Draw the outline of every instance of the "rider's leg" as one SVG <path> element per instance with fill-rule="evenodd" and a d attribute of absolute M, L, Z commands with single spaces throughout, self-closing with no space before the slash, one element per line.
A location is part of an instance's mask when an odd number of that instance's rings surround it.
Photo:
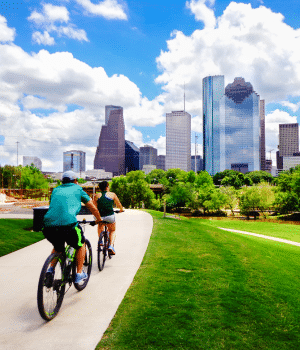
<path fill-rule="evenodd" d="M 77 248 L 76 255 L 76 259 L 77 273 L 81 273 L 82 271 L 83 266 L 86 252 L 86 248 L 84 243 L 83 246 L 78 249 Z"/>
<path fill-rule="evenodd" d="M 109 233 L 110 243 L 113 247 L 114 246 L 116 237 L 116 231 L 115 233 L 116 228 L 116 224 L 114 223 L 107 225 Z"/>

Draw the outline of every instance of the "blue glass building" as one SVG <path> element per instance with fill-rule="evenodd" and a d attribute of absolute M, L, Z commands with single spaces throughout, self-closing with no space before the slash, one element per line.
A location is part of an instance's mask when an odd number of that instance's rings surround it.
<path fill-rule="evenodd" d="M 240 171 L 244 173 L 261 169 L 261 156 L 260 152 L 261 144 L 261 126 L 260 103 L 260 97 L 253 89 L 252 85 L 241 78 L 235 78 L 233 83 L 228 85 L 224 90 L 224 76 L 210 76 L 203 79 L 203 155 L 204 167 L 206 171 L 213 175 L 226 169 L 231 169 Z"/>

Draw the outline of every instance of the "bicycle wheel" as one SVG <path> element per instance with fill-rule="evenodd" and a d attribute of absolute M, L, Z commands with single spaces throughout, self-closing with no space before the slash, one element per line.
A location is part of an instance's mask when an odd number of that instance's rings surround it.
<path fill-rule="evenodd" d="M 56 253 L 52 253 L 46 260 L 43 266 L 40 276 L 38 286 L 37 299 L 38 309 L 41 316 L 44 320 L 49 321 L 53 319 L 58 313 L 63 301 L 65 289 L 65 285 L 63 271 L 63 263 L 62 256 Z M 47 272 L 50 266 L 54 266 L 54 274 Z"/>
<path fill-rule="evenodd" d="M 100 243 L 100 239 L 98 242 L 97 253 L 97 259 L 98 267 L 99 271 L 102 271 L 104 268 L 106 258 L 107 244 L 107 236 L 105 235 L 103 235 L 102 240 L 103 244 L 101 247 Z"/>
<path fill-rule="evenodd" d="M 86 251 L 85 258 L 82 271 L 86 273 L 88 277 L 81 282 L 77 283 L 74 282 L 74 284 L 75 288 L 79 291 L 83 290 L 86 286 L 89 280 L 91 272 L 92 266 L 92 250 L 90 242 L 86 239 L 85 242 L 86 247 Z M 74 259 L 73 266 L 73 281 L 75 281 L 76 271 L 76 263 Z"/>

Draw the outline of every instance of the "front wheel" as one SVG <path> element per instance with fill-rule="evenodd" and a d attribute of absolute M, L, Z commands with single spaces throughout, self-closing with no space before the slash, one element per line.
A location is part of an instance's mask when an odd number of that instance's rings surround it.
<path fill-rule="evenodd" d="M 86 239 L 85 241 L 85 245 L 86 249 L 85 258 L 82 271 L 86 273 L 88 277 L 84 280 L 79 282 L 80 283 L 74 283 L 75 288 L 79 291 L 83 290 L 86 287 L 90 277 L 92 266 L 92 250 L 90 242 Z M 76 271 L 76 263 L 74 259 L 73 266 L 73 277 L 75 281 Z"/>
<path fill-rule="evenodd" d="M 103 235 L 103 243 L 104 244 L 100 245 L 100 238 L 98 242 L 97 253 L 97 259 L 98 267 L 99 271 L 102 271 L 104 268 L 105 263 L 106 259 L 107 241 L 107 236 L 105 235 Z"/>
<path fill-rule="evenodd" d="M 48 257 L 43 266 L 39 279 L 37 297 L 38 309 L 41 316 L 44 320 L 49 321 L 53 319 L 58 313 L 63 301 L 65 289 L 65 285 L 63 271 L 63 266 L 62 255 L 54 253 Z M 51 267 L 55 268 L 53 273 L 47 271 Z"/>

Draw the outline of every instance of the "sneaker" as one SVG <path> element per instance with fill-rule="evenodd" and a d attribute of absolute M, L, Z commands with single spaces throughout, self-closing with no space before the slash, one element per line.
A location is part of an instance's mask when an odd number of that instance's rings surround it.
<path fill-rule="evenodd" d="M 78 283 L 79 283 L 86 279 L 88 276 L 85 272 L 81 272 L 83 273 L 76 273 L 75 281 L 73 282 Z"/>
<path fill-rule="evenodd" d="M 115 253 L 116 255 L 115 250 L 113 246 L 109 246 L 108 251 L 109 254 L 111 255 L 115 255 Z"/>
<path fill-rule="evenodd" d="M 44 284 L 47 288 L 51 288 L 53 284 L 54 278 L 54 267 L 49 267 L 46 273 L 45 279 L 45 283 Z"/>

